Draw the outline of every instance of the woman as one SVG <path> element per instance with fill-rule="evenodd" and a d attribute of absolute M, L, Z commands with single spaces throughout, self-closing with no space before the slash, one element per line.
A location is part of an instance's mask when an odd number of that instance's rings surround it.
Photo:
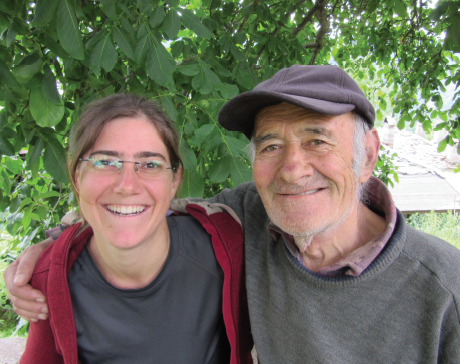
<path fill-rule="evenodd" d="M 218 363 L 250 363 L 251 341 L 248 326 L 247 309 L 238 292 L 244 292 L 244 277 L 242 273 L 242 234 L 240 225 L 222 209 L 176 202 L 177 209 L 191 215 L 165 217 L 180 183 L 182 168 L 178 151 L 179 137 L 168 117 L 154 104 L 139 96 L 119 94 L 94 102 L 82 113 L 69 142 L 69 172 L 82 216 L 88 227 L 77 224 L 68 229 L 42 254 L 32 277 L 32 285 L 45 293 L 49 311 L 49 320 L 31 323 L 27 344 L 21 363 Z M 226 247 L 229 243 L 235 251 L 231 257 Z"/>

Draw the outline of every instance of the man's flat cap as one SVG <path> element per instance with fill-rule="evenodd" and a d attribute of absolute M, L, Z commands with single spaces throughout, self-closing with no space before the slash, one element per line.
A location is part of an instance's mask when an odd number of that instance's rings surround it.
<path fill-rule="evenodd" d="M 228 130 L 243 132 L 247 137 L 251 137 L 254 125 L 254 119 L 256 115 L 262 108 L 284 102 L 288 103 L 323 114 L 336 116 L 344 114 L 354 110 L 364 118 L 369 125 L 373 128 L 375 117 L 375 110 L 355 81 L 343 70 L 337 66 L 327 65 L 296 65 L 279 71 L 271 78 L 262 82 L 251 91 L 245 92 L 228 101 L 221 110 L 218 117 L 219 123 Z"/>

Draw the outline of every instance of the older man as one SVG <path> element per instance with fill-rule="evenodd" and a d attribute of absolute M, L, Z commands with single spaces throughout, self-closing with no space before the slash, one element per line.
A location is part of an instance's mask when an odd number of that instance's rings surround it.
<path fill-rule="evenodd" d="M 381 182 L 371 175 L 377 161 L 380 144 L 374 125 L 374 109 L 356 83 L 340 68 L 332 66 L 294 66 L 278 72 L 270 79 L 229 101 L 220 112 L 219 121 L 226 129 L 241 131 L 250 138 L 254 181 L 223 192 L 211 200 L 229 205 L 242 220 L 245 235 L 247 291 L 252 332 L 260 363 L 460 363 L 460 251 L 441 240 L 417 231 L 407 226 L 401 213 L 395 208 L 389 192 Z"/>

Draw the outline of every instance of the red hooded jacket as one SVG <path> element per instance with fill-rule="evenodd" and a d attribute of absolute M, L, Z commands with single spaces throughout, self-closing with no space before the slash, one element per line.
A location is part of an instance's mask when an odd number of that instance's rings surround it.
<path fill-rule="evenodd" d="M 76 334 L 71 298 L 67 281 L 68 274 L 92 234 L 92 229 L 89 227 L 80 232 L 81 222 L 65 230 L 56 242 L 50 245 L 42 254 L 35 268 L 31 283 L 33 287 L 42 291 L 46 295 L 49 312 L 49 319 L 30 324 L 29 335 L 24 353 L 21 359 L 20 364 L 79 364 Z M 245 281 L 243 235 L 241 224 L 219 206 L 204 202 L 197 204 L 183 204 L 177 207 L 182 213 L 186 212 L 197 220 L 212 237 L 212 242 L 216 257 L 224 273 L 223 296 L 223 317 L 231 349 L 231 355 L 230 364 L 252 364 L 251 351 L 253 344 L 250 330 Z"/>

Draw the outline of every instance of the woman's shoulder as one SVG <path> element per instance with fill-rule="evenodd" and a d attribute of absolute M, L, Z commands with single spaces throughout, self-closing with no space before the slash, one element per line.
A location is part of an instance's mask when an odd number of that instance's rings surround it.
<path fill-rule="evenodd" d="M 77 223 L 64 230 L 57 240 L 52 243 L 43 251 L 38 260 L 34 269 L 33 279 L 34 278 L 48 274 L 52 264 L 65 265 L 69 259 L 76 258 L 80 253 L 89 237 L 92 235 L 92 229 L 89 227 L 81 227 L 81 223 Z"/>

